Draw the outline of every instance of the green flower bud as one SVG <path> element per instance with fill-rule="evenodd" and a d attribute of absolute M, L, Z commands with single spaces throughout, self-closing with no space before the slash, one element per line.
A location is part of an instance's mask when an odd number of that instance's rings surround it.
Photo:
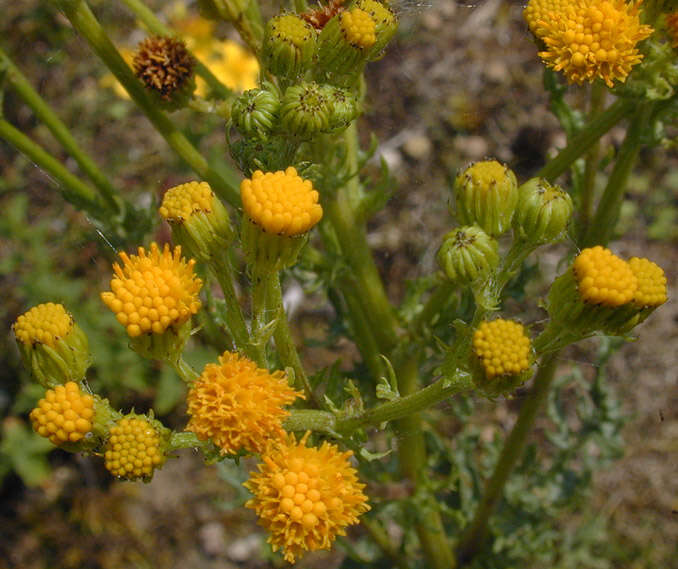
<path fill-rule="evenodd" d="M 158 214 L 171 225 L 173 241 L 181 246 L 186 254 L 208 264 L 213 258 L 221 256 L 233 240 L 234 234 L 227 211 L 224 206 L 211 189 L 208 183 L 194 181 L 171 188 L 165 194 Z"/>
<path fill-rule="evenodd" d="M 232 157 L 245 176 L 251 176 L 256 170 L 269 171 L 276 171 L 284 169 L 290 164 L 294 162 L 294 156 L 300 143 L 283 134 L 277 135 L 271 134 L 265 140 L 254 137 L 244 137 L 234 142 L 229 141 L 229 149 Z"/>
<path fill-rule="evenodd" d="M 459 284 L 469 284 L 474 282 L 486 280 L 497 266 L 499 261 L 497 241 L 489 236 L 480 228 L 474 225 L 457 228 L 446 235 L 437 254 L 437 258 L 439 265 L 447 277 L 453 282 Z"/>
<path fill-rule="evenodd" d="M 261 89 L 254 89 L 246 91 L 234 101 L 231 110 L 231 118 L 238 131 L 245 136 L 257 136 L 263 139 L 272 130 L 280 107 L 280 100 L 275 88 L 269 83 L 265 83 Z"/>
<path fill-rule="evenodd" d="M 542 244 L 558 240 L 562 235 L 567 226 L 573 210 L 572 200 L 569 194 L 558 186 L 550 184 L 547 180 L 540 178 L 532 178 L 518 188 L 519 196 L 518 204 L 513 221 L 514 228 L 520 238 L 534 244 Z"/>
<path fill-rule="evenodd" d="M 91 361 L 87 337 L 74 321 L 72 316 L 61 304 L 45 303 L 36 306 L 18 317 L 12 326 L 24 364 L 31 372 L 34 378 L 44 387 L 49 388 L 71 381 L 77 382 L 83 379 Z"/>
<path fill-rule="evenodd" d="M 315 83 L 302 83 L 288 88 L 285 92 L 281 102 L 280 117 L 281 127 L 286 134 L 298 135 L 303 137 L 307 137 L 320 132 L 326 132 L 330 130 L 330 118 L 333 107 L 326 89 Z"/>
<path fill-rule="evenodd" d="M 317 33 L 314 27 L 295 14 L 283 14 L 268 21 L 265 32 L 262 55 L 264 67 L 277 77 L 294 81 L 312 66 L 317 44 Z"/>
<path fill-rule="evenodd" d="M 484 231 L 493 236 L 497 236 L 505 232 L 510 226 L 518 200 L 518 188 L 516 176 L 508 167 L 497 162 L 488 160 L 472 164 L 459 174 L 455 180 L 454 189 L 457 217 L 463 223 L 469 225 L 474 223 L 480 226 Z"/>
<path fill-rule="evenodd" d="M 378 59 L 382 54 L 384 49 L 396 32 L 398 27 L 398 18 L 391 8 L 385 3 L 374 0 L 358 0 L 354 5 L 368 13 L 375 23 L 375 32 L 376 40 L 370 51 L 368 58 L 370 60 Z"/>
<path fill-rule="evenodd" d="M 360 113 L 359 105 L 357 97 L 350 91 L 342 88 L 329 85 L 323 85 L 322 90 L 329 100 L 331 107 L 329 122 L 329 127 L 331 131 L 337 131 L 342 130 L 348 126 Z"/>
<path fill-rule="evenodd" d="M 341 12 L 334 16 L 324 27 L 319 36 L 317 72 L 319 76 L 330 82 L 341 85 L 348 86 L 354 82 L 362 70 L 377 40 L 375 22 L 365 10 L 356 7 Z"/>

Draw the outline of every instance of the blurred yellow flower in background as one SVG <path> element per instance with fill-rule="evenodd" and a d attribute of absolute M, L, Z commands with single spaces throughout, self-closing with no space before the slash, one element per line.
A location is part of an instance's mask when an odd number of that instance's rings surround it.
<path fill-rule="evenodd" d="M 169 10 L 169 25 L 185 42 L 191 53 L 213 73 L 224 85 L 235 91 L 245 91 L 256 87 L 259 73 L 259 65 L 255 56 L 248 50 L 232 40 L 215 38 L 214 33 L 215 23 L 202 17 L 189 14 L 183 2 L 176 2 Z M 112 88 L 118 96 L 129 99 L 129 95 L 110 72 L 100 79 L 100 86 Z M 201 97 L 209 95 L 209 87 L 201 77 L 196 76 L 196 94 Z M 119 50 L 122 57 L 131 67 L 134 50 L 121 46 Z"/>

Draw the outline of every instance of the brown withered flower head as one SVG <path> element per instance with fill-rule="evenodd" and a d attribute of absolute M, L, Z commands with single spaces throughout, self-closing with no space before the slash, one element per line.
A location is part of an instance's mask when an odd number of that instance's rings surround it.
<path fill-rule="evenodd" d="M 172 100 L 174 94 L 187 84 L 192 78 L 195 61 L 182 40 L 170 37 L 155 36 L 146 39 L 138 45 L 134 55 L 132 64 L 135 75 L 150 89 L 158 93 L 163 99 L 168 101 Z"/>

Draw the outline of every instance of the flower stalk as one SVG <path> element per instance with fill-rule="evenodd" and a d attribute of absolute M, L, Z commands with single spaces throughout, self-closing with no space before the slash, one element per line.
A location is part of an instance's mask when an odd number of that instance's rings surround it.
<path fill-rule="evenodd" d="M 122 57 L 84 0 L 52 0 L 70 21 L 74 28 L 89 44 L 92 49 L 102 60 L 174 151 L 201 177 L 206 180 L 218 195 L 235 207 L 239 204 L 236 175 L 223 168 L 218 171 L 210 166 L 207 161 L 174 124 L 157 106 Z"/>

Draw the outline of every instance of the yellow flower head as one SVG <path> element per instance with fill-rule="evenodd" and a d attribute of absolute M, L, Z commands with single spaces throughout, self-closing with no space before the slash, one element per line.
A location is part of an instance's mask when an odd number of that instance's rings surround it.
<path fill-rule="evenodd" d="M 566 8 L 572 4 L 572 0 L 530 0 L 523 11 L 523 15 L 530 31 L 541 39 L 546 31 L 540 24 L 540 22 L 552 19 L 558 14 L 566 10 Z"/>
<path fill-rule="evenodd" d="M 633 297 L 633 304 L 644 307 L 657 307 L 667 301 L 667 280 L 662 268 L 646 258 L 641 258 L 633 257 L 627 262 L 630 268 L 637 280 L 638 286 Z"/>
<path fill-rule="evenodd" d="M 255 56 L 249 51 L 233 41 L 212 39 L 210 42 L 197 45 L 194 51 L 195 56 L 208 67 L 217 78 L 228 87 L 237 91 L 243 91 L 256 88 L 259 74 L 259 65 Z M 202 78 L 197 77 L 197 95 L 204 96 L 209 90 Z"/>
<path fill-rule="evenodd" d="M 212 211 L 215 196 L 210 187 L 206 182 L 200 182 L 192 181 L 169 189 L 164 195 L 161 207 L 159 208 L 159 212 L 163 219 L 181 221 L 189 218 L 193 213 L 198 212 L 208 213 Z"/>
<path fill-rule="evenodd" d="M 188 413 L 191 417 L 186 429 L 195 433 L 200 440 L 210 440 L 221 449 L 223 454 L 236 454 L 242 449 L 254 453 L 262 453 L 271 439 L 278 439 L 284 436 L 282 421 L 289 413 L 284 407 L 303 395 L 289 387 L 285 373 L 281 371 L 270 373 L 245 357 L 235 353 L 225 352 L 219 359 L 219 364 L 207 364 L 201 375 L 192 385 L 187 396 Z"/>
<path fill-rule="evenodd" d="M 39 304 L 20 316 L 13 325 L 14 334 L 19 341 L 28 346 L 38 343 L 54 347 L 56 342 L 68 335 L 73 327 L 74 322 L 72 317 L 61 304 L 50 303 Z"/>
<path fill-rule="evenodd" d="M 145 333 L 162 334 L 171 326 L 177 326 L 186 322 L 198 311 L 201 305 L 198 295 L 203 282 L 193 273 L 194 260 L 186 261 L 181 256 L 181 247 L 177 246 L 172 253 L 167 243 L 161 251 L 156 243 L 152 243 L 148 254 L 143 247 L 138 247 L 138 255 L 129 256 L 124 252 L 119 253 L 124 265 L 113 264 L 115 275 L 110 284 L 111 290 L 101 294 L 102 300 L 116 316 L 117 320 L 125 327 L 129 336 L 133 338 Z"/>
<path fill-rule="evenodd" d="M 131 480 L 150 477 L 156 469 L 163 465 L 166 459 L 161 437 L 154 425 L 145 416 L 129 416 L 121 418 L 110 430 L 104 452 L 105 468 L 114 476 Z"/>
<path fill-rule="evenodd" d="M 611 88 L 616 80 L 624 82 L 632 67 L 641 61 L 642 56 L 635 45 L 653 32 L 651 27 L 640 23 L 640 1 L 610 0 L 572 0 L 568 2 L 553 2 L 553 8 L 549 9 L 546 2 L 532 1 L 526 10 L 526 16 L 534 32 L 546 45 L 546 50 L 539 53 L 547 66 L 564 73 L 569 82 L 580 84 L 600 78 Z M 529 8 L 539 4 L 543 6 L 528 13 Z"/>
<path fill-rule="evenodd" d="M 48 390 L 29 415 L 34 430 L 40 435 L 49 439 L 53 444 L 58 445 L 69 442 L 79 442 L 92 428 L 92 422 L 94 415 L 94 400 L 92 396 L 82 392 L 77 383 L 71 381 L 61 385 L 57 385 L 52 389 Z"/>
<path fill-rule="evenodd" d="M 615 255 L 608 249 L 598 246 L 582 250 L 573 263 L 573 268 L 577 281 L 579 295 L 584 302 L 612 307 L 620 306 L 629 302 L 633 299 L 638 287 L 637 279 L 628 263 Z"/>
<path fill-rule="evenodd" d="M 341 28 L 348 43 L 352 45 L 363 49 L 367 49 L 373 46 L 376 42 L 375 27 L 375 23 L 371 16 L 365 11 L 359 8 L 353 8 L 353 9 L 342 12 L 340 16 L 340 20 Z"/>
<path fill-rule="evenodd" d="M 309 24 L 296 14 L 283 14 L 275 20 L 274 31 L 277 39 L 290 43 L 297 47 L 302 47 L 312 36 L 313 31 Z"/>
<path fill-rule="evenodd" d="M 284 559 L 291 563 L 308 551 L 329 549 L 337 535 L 345 535 L 346 527 L 358 523 L 358 516 L 371 509 L 362 490 L 366 486 L 358 481 L 357 472 L 348 461 L 353 452 L 340 452 L 335 445 L 325 442 L 319 447 L 306 447 L 307 434 L 299 442 L 291 433 L 284 442 L 270 448 L 259 465 L 259 471 L 251 473 L 250 479 L 244 484 L 255 496 L 246 503 L 246 507 L 253 509 L 259 517 L 259 523 L 270 532 L 269 542 L 274 550 L 284 549 Z"/>
<path fill-rule="evenodd" d="M 671 40 L 671 44 L 673 48 L 678 48 L 678 11 L 675 11 L 668 14 L 666 14 L 665 18 L 668 35 Z"/>
<path fill-rule="evenodd" d="M 531 343 L 522 324 L 514 321 L 502 319 L 482 322 L 474 332 L 472 342 L 474 352 L 479 358 L 488 379 L 492 379 L 498 376 L 507 375 L 516 375 L 528 370 L 530 362 Z"/>
<path fill-rule="evenodd" d="M 307 233 L 322 217 L 322 208 L 318 202 L 319 194 L 313 188 L 312 181 L 301 179 L 294 167 L 289 167 L 284 171 L 264 173 L 258 170 L 253 173 L 252 178 L 243 180 L 241 184 L 241 194 L 244 210 L 252 221 L 269 233 L 293 236 Z"/>

